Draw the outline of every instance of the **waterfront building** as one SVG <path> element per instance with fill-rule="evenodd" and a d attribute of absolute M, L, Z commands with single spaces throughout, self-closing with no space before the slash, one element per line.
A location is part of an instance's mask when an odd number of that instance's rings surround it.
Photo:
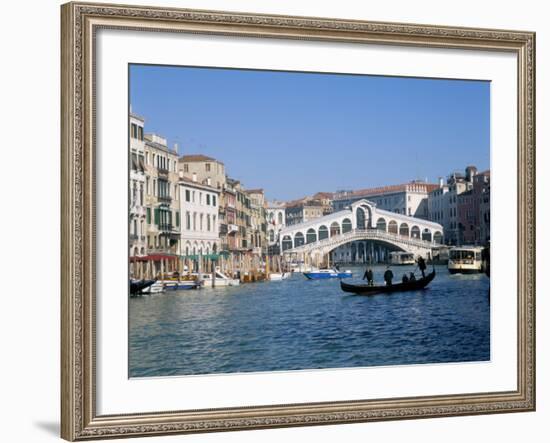
<path fill-rule="evenodd" d="M 219 224 L 219 201 L 220 191 L 216 188 L 185 177 L 180 171 L 179 184 L 179 209 L 182 216 L 182 220 L 180 232 L 180 241 L 181 249 L 180 254 L 187 257 L 191 257 L 207 256 L 211 254 L 216 254 L 219 250 L 220 245 Z"/>
<path fill-rule="evenodd" d="M 427 219 L 429 218 L 428 199 L 429 193 L 433 190 L 438 188 L 438 185 L 419 181 L 411 181 L 413 182 L 403 184 L 364 189 L 353 191 L 347 190 L 337 191 L 334 195 L 332 203 L 334 211 L 339 211 L 351 206 L 351 204 L 362 199 L 366 199 L 376 204 L 378 208 L 413 217 Z"/>
<path fill-rule="evenodd" d="M 285 214 L 285 224 L 287 226 L 306 222 L 321 217 L 324 215 L 325 208 L 319 200 L 314 200 L 305 199 L 297 201 L 291 202 L 287 204 Z"/>
<path fill-rule="evenodd" d="M 130 257 L 137 257 L 145 256 L 147 253 L 147 246 L 146 237 L 147 233 L 146 218 L 145 197 L 144 193 L 146 180 L 145 167 L 144 119 L 137 115 L 130 113 L 130 141 L 129 145 L 130 149 L 129 193 L 130 197 L 129 214 L 129 235 Z"/>
<path fill-rule="evenodd" d="M 239 229 L 237 225 L 236 191 L 227 179 L 220 196 L 219 214 L 220 251 L 236 251 L 240 243 L 238 239 Z"/>
<path fill-rule="evenodd" d="M 146 201 L 147 243 L 149 253 L 160 255 L 165 254 L 174 256 L 179 253 L 180 225 L 180 208 L 178 182 L 179 182 L 177 144 L 170 150 L 166 139 L 156 134 L 145 134 Z"/>
<path fill-rule="evenodd" d="M 205 184 L 221 191 L 224 187 L 226 182 L 225 166 L 222 162 L 206 155 L 198 154 L 190 154 L 180 157 L 178 167 L 180 171 L 182 171 L 184 177 L 186 177 L 197 183 Z"/>
<path fill-rule="evenodd" d="M 250 229 L 248 234 L 250 241 L 249 247 L 251 248 L 253 253 L 260 255 L 267 253 L 267 233 L 266 210 L 266 202 L 263 189 L 254 189 L 245 191 L 250 200 Z"/>
<path fill-rule="evenodd" d="M 243 252 L 248 250 L 250 246 L 249 231 L 251 227 L 251 206 L 250 199 L 243 187 L 240 181 L 227 177 L 226 180 L 226 190 L 229 189 L 235 194 L 235 210 L 237 230 L 235 233 L 234 246 L 233 252 Z"/>
<path fill-rule="evenodd" d="M 272 201 L 267 203 L 266 208 L 267 234 L 267 241 L 270 255 L 275 255 L 280 253 L 279 242 L 279 236 L 280 232 L 285 226 L 285 203 L 280 201 Z"/>
<path fill-rule="evenodd" d="M 333 211 L 333 203 L 334 193 L 328 192 L 318 192 L 311 197 L 311 201 L 312 200 L 319 202 L 322 207 L 323 216 L 331 214 Z"/>
<path fill-rule="evenodd" d="M 490 204 L 490 194 L 489 187 L 490 175 L 489 171 L 485 171 L 472 176 L 473 184 L 470 190 L 464 192 L 458 196 L 458 214 L 459 244 L 464 245 L 484 245 L 489 240 Z M 482 202 L 484 206 L 482 211 Z"/>
<path fill-rule="evenodd" d="M 446 181 L 440 179 L 438 188 L 431 191 L 429 195 L 428 202 L 430 220 L 438 223 L 442 225 L 444 229 L 444 236 L 447 244 L 452 245 L 460 245 L 465 243 L 464 235 L 466 231 L 465 227 L 468 227 L 468 242 L 472 238 L 469 233 L 475 231 L 478 224 L 478 217 L 473 213 L 477 211 L 474 206 L 474 197 L 470 192 L 474 186 L 474 180 L 477 174 L 477 169 L 473 166 L 468 166 L 464 173 L 458 172 L 454 172 L 449 175 Z M 468 193 L 461 197 L 463 193 Z M 473 225 L 470 231 L 470 225 Z M 477 237 L 481 235 L 478 232 Z"/>

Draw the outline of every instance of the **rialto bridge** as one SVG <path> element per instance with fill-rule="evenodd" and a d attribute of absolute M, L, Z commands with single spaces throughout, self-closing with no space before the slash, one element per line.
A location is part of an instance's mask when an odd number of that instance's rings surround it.
<path fill-rule="evenodd" d="M 319 262 L 324 257 L 336 249 L 350 244 L 358 250 L 362 247 L 362 256 L 373 256 L 375 252 L 375 245 L 382 245 L 389 249 L 409 252 L 426 257 L 443 242 L 443 227 L 437 223 L 384 210 L 378 209 L 375 204 L 367 200 L 361 200 L 354 203 L 348 208 L 332 214 L 306 222 L 285 227 L 281 230 L 279 238 L 282 253 L 287 256 L 296 255 L 311 259 L 307 261 Z"/>

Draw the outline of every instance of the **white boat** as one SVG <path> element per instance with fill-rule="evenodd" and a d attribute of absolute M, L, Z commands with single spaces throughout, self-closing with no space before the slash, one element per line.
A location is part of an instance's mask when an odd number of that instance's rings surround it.
<path fill-rule="evenodd" d="M 474 246 L 464 246 L 462 247 L 454 247 L 450 249 L 449 254 L 448 269 L 451 274 L 470 274 L 483 272 L 482 259 L 482 248 Z"/>
<path fill-rule="evenodd" d="M 165 292 L 165 286 L 162 281 L 158 280 L 155 283 L 142 291 L 143 294 L 157 294 Z"/>
<path fill-rule="evenodd" d="M 290 277 L 291 275 L 292 274 L 288 272 L 284 272 L 282 273 L 270 273 L 269 278 L 269 280 L 274 281 L 278 281 L 286 279 Z"/>
<path fill-rule="evenodd" d="M 395 252 L 390 252 L 389 257 L 390 255 L 390 263 L 393 265 L 414 265 L 415 263 L 414 254 L 406 252 L 400 251 L 393 251 Z"/>
<path fill-rule="evenodd" d="M 229 277 L 217 270 L 215 273 L 215 277 L 214 279 L 212 273 L 191 274 L 198 277 L 203 287 L 215 287 L 236 286 L 240 284 L 240 281 L 237 279 L 233 279 Z"/>

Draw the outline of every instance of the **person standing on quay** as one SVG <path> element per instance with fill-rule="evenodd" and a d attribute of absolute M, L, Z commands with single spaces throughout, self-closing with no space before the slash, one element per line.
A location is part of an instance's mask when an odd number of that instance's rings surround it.
<path fill-rule="evenodd" d="M 391 286 L 392 285 L 393 273 L 391 270 L 389 266 L 388 265 L 387 269 L 384 274 L 384 279 L 386 283 L 387 286 Z"/>

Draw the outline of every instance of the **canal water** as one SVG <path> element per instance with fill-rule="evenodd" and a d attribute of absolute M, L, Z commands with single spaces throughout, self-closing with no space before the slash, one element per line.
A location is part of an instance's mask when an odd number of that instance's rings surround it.
<path fill-rule="evenodd" d="M 136 377 L 332 368 L 433 363 L 486 361 L 490 359 L 490 321 L 489 280 L 484 274 L 451 276 L 445 267 L 436 267 L 437 276 L 426 290 L 387 295 L 357 296 L 341 292 L 338 279 L 309 281 L 299 273 L 284 281 L 245 284 L 235 287 L 182 291 L 129 299 L 129 365 L 131 377 Z M 415 267 L 392 267 L 396 280 Z M 385 266 L 374 266 L 375 282 L 381 283 Z M 354 271 L 354 280 L 363 276 L 364 268 L 341 266 Z"/>

